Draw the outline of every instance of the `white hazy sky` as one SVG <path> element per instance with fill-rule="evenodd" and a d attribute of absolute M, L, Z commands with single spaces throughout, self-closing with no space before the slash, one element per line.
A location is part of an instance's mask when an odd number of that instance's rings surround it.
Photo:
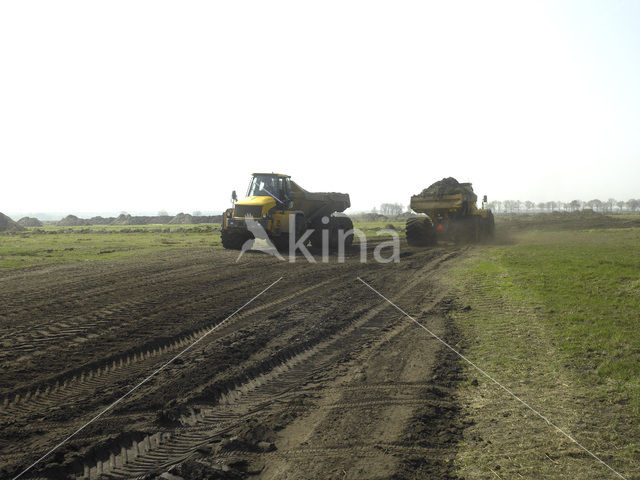
<path fill-rule="evenodd" d="M 411 195 L 446 175 L 473 182 L 477 193 L 494 199 L 551 200 L 640 198 L 640 1 L 457 2 L 244 1 L 240 2 L 86 1 L 73 2 L 8 1 L 0 3 L 0 212 L 108 212 L 222 210 L 228 206 L 232 188 L 244 194 L 251 171 L 276 171 L 289 174 L 307 190 L 350 192 L 354 210 L 367 209 L 386 201 L 407 204 Z"/>

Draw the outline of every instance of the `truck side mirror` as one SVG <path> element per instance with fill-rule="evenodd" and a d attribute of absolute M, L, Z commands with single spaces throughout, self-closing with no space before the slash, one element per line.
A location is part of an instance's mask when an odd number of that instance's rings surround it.
<path fill-rule="evenodd" d="M 235 190 L 233 190 L 232 193 L 232 201 L 235 203 L 237 200 L 237 195 Z"/>

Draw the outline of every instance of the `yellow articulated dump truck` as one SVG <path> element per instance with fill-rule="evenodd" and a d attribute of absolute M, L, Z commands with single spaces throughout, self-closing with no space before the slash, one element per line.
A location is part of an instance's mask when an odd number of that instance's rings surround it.
<path fill-rule="evenodd" d="M 277 249 L 287 249 L 296 242 L 310 243 L 315 248 L 322 248 L 323 242 L 328 242 L 329 250 L 337 249 L 340 241 L 349 249 L 353 241 L 353 225 L 351 219 L 343 215 L 334 215 L 350 207 L 350 199 L 348 194 L 331 192 L 312 193 L 307 191 L 291 180 L 289 175 L 273 173 L 253 173 L 245 199 L 238 200 L 235 190 L 232 195 L 234 206 L 224 212 L 221 234 L 223 247 L 229 249 L 241 249 L 245 242 L 254 237 L 255 225 L 264 230 Z"/>
<path fill-rule="evenodd" d="M 453 176 L 434 183 L 419 194 L 411 197 L 410 207 L 414 212 L 425 215 L 414 216 L 406 221 L 406 238 L 409 245 L 414 246 L 426 246 L 435 245 L 438 240 L 447 240 L 459 243 L 465 243 L 483 240 L 493 235 L 495 227 L 493 213 L 485 207 L 487 199 L 485 195 L 480 210 L 476 205 L 477 197 L 473 190 L 471 183 L 459 183 Z"/>

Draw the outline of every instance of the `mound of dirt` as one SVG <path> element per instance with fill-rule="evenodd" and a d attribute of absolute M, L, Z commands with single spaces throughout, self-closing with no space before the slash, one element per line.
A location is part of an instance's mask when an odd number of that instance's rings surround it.
<path fill-rule="evenodd" d="M 47 222 L 59 226 L 79 226 L 102 225 L 132 225 L 169 224 L 180 225 L 208 223 L 219 223 L 223 220 L 221 215 L 207 216 L 193 216 L 189 214 L 181 213 L 174 217 L 170 216 L 134 216 L 124 213 L 116 217 L 107 217 L 97 216 L 87 219 L 80 218 L 74 215 L 69 215 L 63 219 L 57 222 Z M 25 227 L 39 227 L 43 225 L 38 219 L 29 217 L 24 217 L 17 223 Z"/>
<path fill-rule="evenodd" d="M 121 214 L 111 223 L 114 225 L 134 225 L 133 218 L 130 214 Z"/>
<path fill-rule="evenodd" d="M 74 215 L 68 215 L 68 216 L 64 218 L 57 222 L 58 227 L 59 226 L 84 226 L 88 225 L 88 222 L 84 219 L 82 219 Z"/>
<path fill-rule="evenodd" d="M 13 220 L 9 217 L 5 215 L 0 212 L 0 232 L 11 232 L 20 231 L 24 230 L 24 227 Z"/>
<path fill-rule="evenodd" d="M 443 195 L 462 194 L 464 199 L 474 203 L 477 201 L 477 197 L 473 190 L 471 183 L 461 183 L 452 177 L 448 177 L 434 183 L 422 191 L 419 195 L 424 198 L 429 198 L 440 199 Z"/>
<path fill-rule="evenodd" d="M 183 213 L 179 213 L 172 219 L 167 223 L 172 224 L 192 224 L 194 223 L 192 215 Z"/>
<path fill-rule="evenodd" d="M 19 219 L 17 223 L 22 226 L 25 227 L 42 227 L 43 225 L 41 221 L 36 218 L 32 217 L 24 217 L 20 219 Z"/>
<path fill-rule="evenodd" d="M 116 218 L 112 220 L 111 224 L 116 225 L 138 225 L 161 224 L 170 224 L 174 217 L 166 216 L 133 216 L 129 214 L 121 214 Z M 176 223 L 188 223 L 186 222 L 173 222 Z"/>
<path fill-rule="evenodd" d="M 147 217 L 146 225 L 147 224 L 167 224 L 174 218 L 170 216 L 161 215 L 163 216 L 157 216 Z"/>
<path fill-rule="evenodd" d="M 115 219 L 115 218 L 111 217 L 105 218 L 101 216 L 96 216 L 87 220 L 87 222 L 91 225 L 108 225 L 112 224 Z"/>

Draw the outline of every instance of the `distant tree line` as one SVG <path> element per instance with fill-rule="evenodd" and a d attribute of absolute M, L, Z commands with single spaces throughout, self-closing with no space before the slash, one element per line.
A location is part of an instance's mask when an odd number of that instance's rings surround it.
<path fill-rule="evenodd" d="M 400 215 L 405 211 L 405 207 L 399 203 L 384 203 L 380 205 L 379 211 L 375 206 L 372 210 L 372 213 L 378 213 L 382 215 L 389 216 Z M 406 210 L 410 209 L 406 206 Z"/>
<path fill-rule="evenodd" d="M 517 213 L 550 212 L 557 211 L 570 212 L 590 209 L 596 212 L 607 213 L 635 212 L 640 211 L 640 199 L 630 199 L 626 201 L 619 201 L 612 198 L 605 201 L 595 199 L 587 201 L 579 200 L 573 200 L 570 202 L 552 201 L 544 202 L 538 202 L 514 200 L 494 201 L 488 203 L 487 206 L 493 211 L 497 213 Z M 373 207 L 370 213 L 388 216 L 395 216 L 400 215 L 406 212 L 411 212 L 410 206 L 406 206 L 399 203 L 384 203 L 377 207 Z"/>
<path fill-rule="evenodd" d="M 552 201 L 535 203 L 531 201 L 509 200 L 488 202 L 488 207 L 496 213 L 518 213 L 527 212 L 578 211 L 586 209 L 590 209 L 597 212 L 606 213 L 619 213 L 624 211 L 633 212 L 640 210 L 640 199 L 630 199 L 626 201 L 619 201 L 611 198 L 605 201 L 597 199 L 587 201 L 575 200 L 568 202 Z"/>

